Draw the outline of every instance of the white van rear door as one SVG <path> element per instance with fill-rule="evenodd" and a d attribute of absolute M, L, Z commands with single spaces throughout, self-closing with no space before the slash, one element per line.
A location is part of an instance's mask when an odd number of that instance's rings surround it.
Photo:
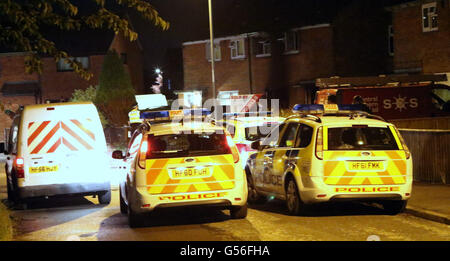
<path fill-rule="evenodd" d="M 101 182 L 105 180 L 106 160 L 106 146 L 103 131 L 100 123 L 92 114 L 92 110 L 87 114 L 74 113 L 74 111 L 69 111 L 70 112 L 62 116 L 61 112 L 67 109 L 62 106 L 55 106 L 55 111 L 59 111 L 47 120 L 26 121 L 27 132 L 26 143 L 26 152 L 25 157 L 27 164 L 26 185 L 38 185 L 80 183 Z M 86 106 L 75 106 L 69 106 L 75 111 Z"/>

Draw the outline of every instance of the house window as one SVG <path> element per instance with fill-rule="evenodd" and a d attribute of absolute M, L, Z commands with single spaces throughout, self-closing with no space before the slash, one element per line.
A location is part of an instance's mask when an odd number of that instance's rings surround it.
<path fill-rule="evenodd" d="M 395 55 L 394 54 L 394 33 L 392 25 L 389 25 L 388 28 L 388 54 L 391 56 Z"/>
<path fill-rule="evenodd" d="M 64 59 L 60 59 L 57 63 L 57 71 L 63 72 L 66 71 L 72 71 L 74 70 L 70 64 L 66 63 Z M 79 62 L 82 64 L 82 68 L 84 69 L 88 69 L 89 67 L 89 57 L 76 57 L 74 58 L 69 58 L 69 60 L 74 60 Z"/>
<path fill-rule="evenodd" d="M 271 55 L 271 44 L 269 40 L 265 40 L 257 39 L 255 45 L 256 45 L 255 47 L 256 57 L 266 57 Z"/>
<path fill-rule="evenodd" d="M 214 51 L 213 49 L 214 56 L 214 60 L 216 61 L 220 61 L 221 59 L 221 55 L 220 42 L 216 43 L 215 41 L 214 46 Z M 210 63 L 211 61 L 211 59 L 210 42 L 207 42 L 205 46 L 206 54 L 206 58 Z"/>
<path fill-rule="evenodd" d="M 245 41 L 242 37 L 242 39 L 232 40 L 230 40 L 231 58 L 232 59 L 238 59 L 245 58 Z"/>
<path fill-rule="evenodd" d="M 434 31 L 438 30 L 438 19 L 436 6 L 436 2 L 431 2 L 433 3 L 423 4 L 422 7 L 422 26 L 423 32 L 427 32 Z"/>
<path fill-rule="evenodd" d="M 298 53 L 299 48 L 298 41 L 298 32 L 296 31 L 288 31 L 283 34 L 283 38 L 278 39 L 281 40 L 283 43 L 282 47 L 283 49 L 282 50 L 284 54 Z"/>

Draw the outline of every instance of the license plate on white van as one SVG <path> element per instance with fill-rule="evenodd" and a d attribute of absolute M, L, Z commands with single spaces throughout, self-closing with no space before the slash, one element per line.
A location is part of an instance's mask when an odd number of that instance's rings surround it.
<path fill-rule="evenodd" d="M 29 169 L 29 173 L 32 174 L 37 173 L 50 172 L 54 172 L 58 171 L 58 165 L 53 165 L 51 166 L 42 166 L 30 167 Z"/>

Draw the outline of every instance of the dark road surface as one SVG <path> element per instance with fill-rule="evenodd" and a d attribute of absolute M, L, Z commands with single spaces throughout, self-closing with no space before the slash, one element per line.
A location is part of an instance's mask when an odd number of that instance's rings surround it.
<path fill-rule="evenodd" d="M 168 241 L 296 241 L 356 241 L 364 241 L 368 239 L 379 239 L 383 241 L 428 241 L 441 240 L 448 241 L 450 237 L 450 226 L 422 219 L 406 214 L 390 216 L 375 206 L 352 203 L 326 204 L 314 207 L 308 216 L 288 216 L 283 202 L 277 200 L 260 205 L 250 207 L 247 219 L 235 220 L 229 218 L 229 212 L 225 210 L 193 208 L 172 209 L 156 212 L 149 216 L 145 227 L 132 229 L 128 227 L 127 216 L 120 214 L 118 200 L 118 191 L 113 191 L 113 201 L 108 206 L 98 205 L 97 199 L 91 197 L 79 198 L 52 198 L 35 202 L 26 210 L 13 210 L 13 216 L 16 223 L 15 240 L 45 241 L 49 240 L 114 241 L 143 241 L 163 240 Z"/>

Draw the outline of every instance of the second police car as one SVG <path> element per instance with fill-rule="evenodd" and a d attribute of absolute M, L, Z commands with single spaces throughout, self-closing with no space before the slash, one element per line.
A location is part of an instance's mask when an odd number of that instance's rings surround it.
<path fill-rule="evenodd" d="M 277 126 L 285 120 L 285 117 L 273 116 L 271 112 L 259 111 L 261 112 L 249 112 L 227 113 L 223 114 L 223 119 L 215 122 L 216 125 L 224 126 L 230 134 L 240 153 L 242 165 L 245 167 L 248 157 L 257 151 L 251 148 L 251 143 L 255 141 L 260 140 L 266 136 Z"/>
<path fill-rule="evenodd" d="M 123 159 L 127 167 L 127 172 L 120 186 L 120 208 L 122 213 L 128 213 L 129 225 L 133 227 L 141 225 L 146 214 L 159 208 L 195 205 L 212 206 L 217 206 L 229 209 L 232 218 L 245 218 L 247 214 L 247 187 L 245 173 L 241 166 L 239 154 L 236 146 L 229 135 L 223 128 L 201 121 L 185 121 L 185 115 L 209 114 L 205 109 L 189 110 L 151 111 L 140 113 L 145 122 L 132 134 L 125 156 L 121 151 L 112 152 L 115 159 Z"/>
<path fill-rule="evenodd" d="M 289 213 L 294 215 L 301 214 L 308 204 L 339 200 L 361 200 L 381 203 L 385 210 L 393 214 L 400 212 L 404 209 L 411 194 L 412 180 L 412 159 L 407 147 L 396 127 L 376 116 L 359 111 L 350 111 L 351 106 L 325 105 L 296 105 L 293 110 L 299 114 L 290 117 L 261 142 L 252 143 L 253 148 L 258 149 L 258 153 L 249 158 L 246 170 L 249 177 L 249 203 L 256 202 L 263 197 L 270 196 L 285 200 Z"/>

